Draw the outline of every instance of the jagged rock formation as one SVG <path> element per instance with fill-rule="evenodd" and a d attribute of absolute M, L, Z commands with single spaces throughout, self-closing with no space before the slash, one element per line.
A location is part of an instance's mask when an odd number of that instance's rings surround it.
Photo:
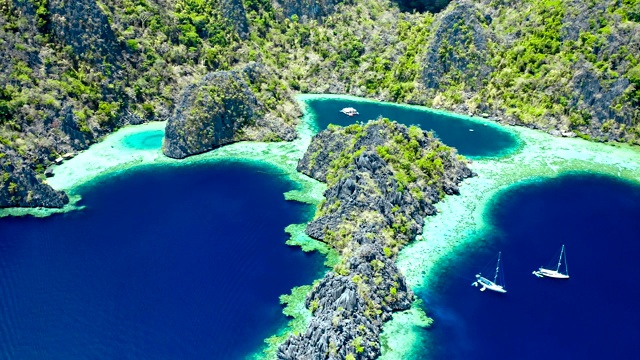
<path fill-rule="evenodd" d="M 491 35 L 483 28 L 482 24 L 488 22 L 490 18 L 480 17 L 480 13 L 474 4 L 461 0 L 458 5 L 443 14 L 436 24 L 435 33 L 427 47 L 424 64 L 423 81 L 426 87 L 430 89 L 439 89 L 441 84 L 448 85 L 458 83 L 464 83 L 467 87 L 476 88 L 482 85 L 483 80 L 487 79 L 492 70 L 488 63 L 488 42 Z"/>
<path fill-rule="evenodd" d="M 196 84 L 186 87 L 175 113 L 169 120 L 166 127 L 163 151 L 165 155 L 175 158 L 182 158 L 207 151 L 231 143 L 244 140 L 273 141 L 292 141 L 296 136 L 293 117 L 283 118 L 276 115 L 275 110 L 259 100 L 261 85 L 270 82 L 270 76 L 265 68 L 259 64 L 253 63 L 240 70 L 215 72 L 207 75 Z"/>
<path fill-rule="evenodd" d="M 394 262 L 397 251 L 422 231 L 423 217 L 436 212 L 433 204 L 446 194 L 457 194 L 459 182 L 473 175 L 463 160 L 456 155 L 455 151 L 443 145 L 429 134 L 415 128 L 408 128 L 385 119 L 369 123 L 365 126 L 353 125 L 343 129 L 331 128 L 316 135 L 298 166 L 298 170 L 320 181 L 327 182 L 326 199 L 315 218 L 306 229 L 307 234 L 328 243 L 340 251 L 343 260 L 314 287 L 305 303 L 314 315 L 305 333 L 289 337 L 278 349 L 278 359 L 345 359 L 349 354 L 358 359 L 375 359 L 380 355 L 379 336 L 384 322 L 390 319 L 392 312 L 409 308 L 414 296 Z"/>
<path fill-rule="evenodd" d="M 0 168 L 2 175 L 0 179 L 0 208 L 5 207 L 37 207 L 60 208 L 69 202 L 67 195 L 63 192 L 54 190 L 48 185 L 37 179 L 35 172 L 27 166 L 21 158 L 15 154 L 4 145 L 0 143 L 0 153 L 6 154 L 0 158 Z"/>
<path fill-rule="evenodd" d="M 100 8 L 95 0 L 76 0 L 72 1 L 58 0 L 50 0 L 48 5 L 50 22 L 49 26 L 53 34 L 61 43 L 72 47 L 74 53 L 91 62 L 116 64 L 122 48 L 118 41 L 116 36 L 109 24 L 108 18 Z"/>
<path fill-rule="evenodd" d="M 627 107 L 624 112 L 614 109 L 613 105 L 625 92 L 630 84 L 628 79 L 621 77 L 611 82 L 605 84 L 598 78 L 592 65 L 583 60 L 578 62 L 574 65 L 575 73 L 569 84 L 573 90 L 574 95 L 570 100 L 570 106 L 576 110 L 579 114 L 586 116 L 588 121 L 592 117 L 605 120 L 606 119 L 614 121 L 609 124 L 622 124 L 626 120 L 624 114 L 631 113 L 630 104 L 620 104 L 624 107 Z M 613 140 L 618 140 L 621 135 L 617 132 L 612 132 L 608 135 L 603 132 L 601 127 L 590 130 L 595 137 L 602 138 L 609 138 Z"/>
<path fill-rule="evenodd" d="M 552 3 L 501 1 L 497 3 L 487 0 L 472 2 L 463 0 L 453 2 L 434 23 L 436 30 L 429 38 L 422 76 L 422 86 L 426 89 L 424 99 L 432 105 L 464 113 L 482 114 L 500 122 L 543 130 L 558 136 L 580 136 L 601 141 L 613 140 L 634 142 L 640 133 L 639 118 L 640 93 L 634 81 L 638 61 L 631 55 L 640 52 L 640 27 L 629 9 L 627 22 L 620 8 L 614 16 L 613 5 L 595 1 L 577 0 Z"/>
<path fill-rule="evenodd" d="M 0 143 L 6 146 L 0 155 L 14 164 L 24 164 L 6 173 L 17 185 L 22 175 L 13 171 L 30 171 L 37 175 L 35 180 L 44 178 L 44 171 L 61 155 L 82 150 L 120 126 L 152 120 L 165 120 L 174 112 L 176 103 L 185 85 L 196 82 L 207 73 L 248 63 L 247 51 L 239 49 L 241 40 L 249 38 L 250 28 L 243 2 L 239 0 L 223 0 L 205 3 L 180 0 L 153 0 L 145 2 L 122 2 L 114 0 L 46 1 L 14 0 L 0 2 L 0 43 L 3 49 L 0 53 L 0 131 Z M 294 138 L 290 124 L 299 114 L 296 104 L 288 94 L 288 88 L 275 77 L 267 76 L 253 89 L 259 102 L 265 105 L 266 115 L 257 119 L 253 127 L 244 128 L 244 138 L 271 140 Z M 61 205 L 54 195 L 50 201 L 37 202 L 32 194 L 27 197 L 28 192 L 0 193 L 0 204 L 19 204 L 27 206 Z M 48 194 L 57 194 L 50 188 Z M 271 125 L 275 130 L 266 130 Z"/>
<path fill-rule="evenodd" d="M 195 84 L 208 73 L 235 69 L 253 60 L 269 65 L 282 81 L 268 84 L 276 94 L 282 85 L 303 92 L 340 93 L 442 108 L 462 113 L 483 114 L 502 123 L 517 124 L 569 136 L 640 143 L 640 11 L 636 2 L 603 2 L 595 0 L 539 1 L 529 0 L 454 0 L 441 13 L 409 13 L 402 10 L 442 9 L 448 0 L 399 0 L 391 3 L 387 0 L 345 1 L 333 0 L 311 1 L 298 0 L 260 1 L 220 0 L 205 2 L 178 0 L 151 0 L 146 2 L 34 0 L 0 1 L 0 41 L 4 50 L 0 56 L 0 139 L 39 175 L 60 154 L 84 148 L 122 125 L 170 118 L 186 84 Z M 276 99 L 279 113 L 290 113 L 291 103 L 287 97 Z"/>
<path fill-rule="evenodd" d="M 247 20 L 245 8 L 243 2 L 240 0 L 220 0 L 220 4 L 222 12 L 222 14 L 234 28 L 236 32 L 241 39 L 247 39 L 249 32 L 249 25 Z"/>
<path fill-rule="evenodd" d="M 61 154 L 81 150 L 121 126 L 153 120 L 166 120 L 172 116 L 187 84 L 196 84 L 208 73 L 234 70 L 254 60 L 264 64 L 276 75 L 255 92 L 273 95 L 256 98 L 270 109 L 255 121 L 265 123 L 234 137 L 273 140 L 287 137 L 258 129 L 271 125 L 271 117 L 287 119 L 295 113 L 295 104 L 286 94 L 288 87 L 302 92 L 341 93 L 433 107 L 486 116 L 497 121 L 544 130 L 557 135 L 640 144 L 640 12 L 636 1 L 608 2 L 593 0 L 540 1 L 486 0 L 408 0 L 322 1 L 288 0 L 266 1 L 217 0 L 204 2 L 181 0 L 152 0 L 141 2 L 124 2 L 117 0 L 13 0 L 0 2 L 0 114 L 0 142 L 13 151 L 18 160 L 40 176 Z M 419 11 L 445 9 L 437 14 Z"/>

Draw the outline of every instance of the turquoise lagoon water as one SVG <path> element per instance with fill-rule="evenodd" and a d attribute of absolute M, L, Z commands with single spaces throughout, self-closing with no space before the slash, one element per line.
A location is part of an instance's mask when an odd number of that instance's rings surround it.
<path fill-rule="evenodd" d="M 148 130 L 150 131 L 139 132 L 126 137 L 123 139 L 123 143 L 128 147 L 132 149 L 144 150 L 155 149 L 159 149 L 162 145 L 163 140 L 164 136 L 164 130 Z"/>
<path fill-rule="evenodd" d="M 433 131 L 445 144 L 456 148 L 460 154 L 472 157 L 493 157 L 507 154 L 516 149 L 519 145 L 517 138 L 511 133 L 498 127 L 448 114 L 434 111 L 421 107 L 400 105 L 389 103 L 330 96 L 329 97 L 304 99 L 309 111 L 313 113 L 317 131 L 323 130 L 330 124 L 345 126 L 358 122 L 364 122 L 382 117 L 388 118 L 409 126 L 414 125 L 426 130 Z M 360 114 L 351 117 L 341 113 L 340 110 L 346 107 L 355 107 Z"/>

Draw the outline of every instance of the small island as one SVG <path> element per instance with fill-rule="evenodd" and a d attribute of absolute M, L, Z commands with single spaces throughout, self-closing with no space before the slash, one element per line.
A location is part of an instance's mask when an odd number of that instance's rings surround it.
<path fill-rule="evenodd" d="M 381 353 L 379 338 L 383 323 L 391 318 L 392 312 L 409 309 L 414 299 L 412 291 L 407 287 L 404 276 L 395 265 L 395 258 L 400 249 L 422 231 L 423 217 L 437 213 L 434 204 L 447 195 L 457 194 L 460 182 L 473 175 L 465 159 L 428 133 L 416 127 L 407 127 L 386 119 L 381 119 L 362 125 L 356 124 L 343 128 L 333 126 L 315 136 L 298 166 L 299 171 L 327 184 L 326 200 L 321 203 L 315 218 L 307 227 L 306 234 L 328 244 L 340 253 L 342 260 L 314 286 L 306 301 L 306 306 L 314 313 L 306 333 L 290 336 L 278 350 L 278 359 L 309 359 L 342 358 L 376 359 Z"/>

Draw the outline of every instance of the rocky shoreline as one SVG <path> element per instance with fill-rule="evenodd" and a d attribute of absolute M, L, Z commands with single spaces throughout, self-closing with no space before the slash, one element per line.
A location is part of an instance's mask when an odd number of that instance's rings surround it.
<path fill-rule="evenodd" d="M 238 141 L 251 140 L 268 142 L 273 141 L 293 141 L 297 136 L 295 128 L 302 113 L 288 88 L 283 86 L 273 71 L 259 63 L 251 62 L 233 70 L 212 72 L 184 89 L 177 105 L 167 123 L 163 151 L 165 155 L 174 158 L 183 158 L 204 152 Z M 51 167 L 40 171 L 32 168 L 37 159 L 27 159 L 0 141 L 0 208 L 23 207 L 61 208 L 69 203 L 69 198 L 64 191 L 55 190 L 44 179 L 54 175 Z M 99 139 L 92 139 L 84 141 L 75 141 L 73 148 L 63 148 L 69 151 L 52 162 L 58 164 L 90 146 L 94 142 Z M 77 124 L 70 113 L 68 131 L 72 134 L 80 133 L 72 128 Z M 122 117 L 123 124 L 139 124 L 144 122 L 141 118 L 136 121 Z M 52 153 L 44 156 L 52 157 Z M 69 142 L 74 138 L 70 135 Z"/>
<path fill-rule="evenodd" d="M 306 229 L 307 235 L 325 242 L 340 252 L 343 261 L 315 285 L 305 303 L 314 315 L 305 333 L 290 336 L 278 349 L 277 357 L 282 360 L 305 359 L 376 359 L 381 353 L 379 336 L 384 323 L 390 319 L 393 312 L 408 309 L 415 297 L 395 264 L 396 255 L 400 249 L 422 231 L 423 217 L 437 213 L 434 204 L 447 195 L 459 194 L 458 185 L 463 179 L 473 176 L 465 160 L 430 134 L 414 127 L 409 128 L 386 119 L 369 122 L 365 127 L 357 124 L 342 128 L 332 127 L 316 135 L 298 166 L 298 171 L 327 184 L 326 199 L 321 205 L 315 218 Z"/>

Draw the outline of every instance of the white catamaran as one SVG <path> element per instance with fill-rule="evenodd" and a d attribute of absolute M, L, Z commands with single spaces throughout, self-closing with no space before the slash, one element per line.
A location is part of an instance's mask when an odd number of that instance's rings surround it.
<path fill-rule="evenodd" d="M 498 278 L 500 266 L 501 252 L 499 252 L 498 256 L 498 260 L 496 266 L 494 280 L 492 281 L 484 277 L 480 273 L 476 275 L 476 281 L 472 283 L 472 286 L 478 287 L 479 286 L 483 286 L 479 291 L 484 291 L 487 289 L 501 293 L 506 293 L 506 290 L 504 288 L 504 281 L 502 281 L 502 285 L 498 284 Z"/>
<path fill-rule="evenodd" d="M 560 279 L 569 279 L 568 269 L 568 265 L 566 259 L 565 245 L 562 246 L 556 269 L 554 270 L 548 269 L 541 267 L 537 270 L 532 272 L 534 275 L 540 278 L 544 277 L 548 277 Z M 561 273 L 560 270 L 563 260 L 565 266 L 564 273 Z"/>
<path fill-rule="evenodd" d="M 355 108 L 351 107 L 347 107 L 340 110 L 343 114 L 350 116 L 359 115 L 359 113 Z"/>

